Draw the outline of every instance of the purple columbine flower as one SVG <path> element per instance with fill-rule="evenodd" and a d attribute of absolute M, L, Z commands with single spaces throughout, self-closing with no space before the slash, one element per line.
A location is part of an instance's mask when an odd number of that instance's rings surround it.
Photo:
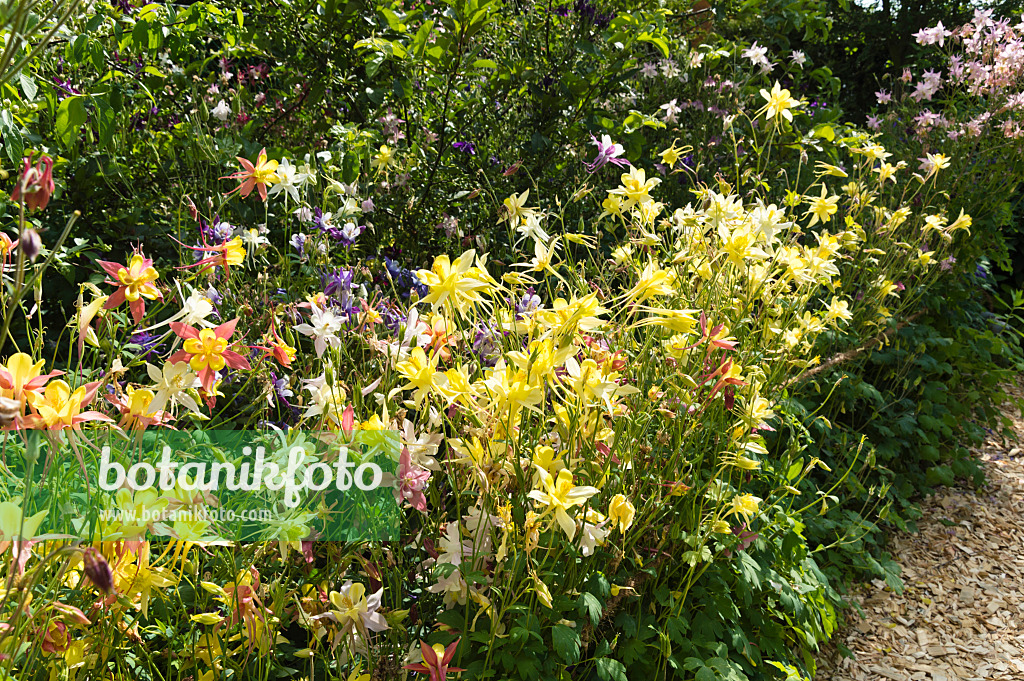
<path fill-rule="evenodd" d="M 541 306 L 541 298 L 535 294 L 533 289 L 531 286 L 516 306 L 516 311 L 519 316 L 533 311 L 537 309 Z"/>
<path fill-rule="evenodd" d="M 604 134 L 600 141 L 592 135 L 592 139 L 594 143 L 598 148 L 598 154 L 594 161 L 590 163 L 583 163 L 589 172 L 593 173 L 598 169 L 609 163 L 619 166 L 625 166 L 629 165 L 629 161 L 624 158 L 618 158 L 624 154 L 624 148 L 619 144 L 612 142 L 610 136 Z"/>
<path fill-rule="evenodd" d="M 148 358 L 152 354 L 158 350 L 160 336 L 153 335 L 144 331 L 140 331 L 132 334 L 130 341 L 132 344 L 140 346 L 141 350 L 141 356 Z"/>
<path fill-rule="evenodd" d="M 421 282 L 415 273 L 399 265 L 385 255 L 384 260 L 384 264 L 390 278 L 394 283 L 396 289 L 403 299 L 408 299 L 410 290 L 415 290 L 420 298 L 425 297 L 428 292 L 428 287 Z"/>
<path fill-rule="evenodd" d="M 212 228 L 211 235 L 214 241 L 218 243 L 223 243 L 231 238 L 234 231 L 234 226 L 229 223 L 220 221 L 216 223 Z"/>
<path fill-rule="evenodd" d="M 363 225 L 358 225 L 354 222 L 350 221 L 344 227 L 339 230 L 339 240 L 343 246 L 347 248 L 353 245 L 356 240 L 366 227 Z"/>
<path fill-rule="evenodd" d="M 502 348 L 499 340 L 501 332 L 491 326 L 483 325 L 478 328 L 474 338 L 472 346 L 473 351 L 484 366 L 493 367 L 501 356 L 501 352 Z"/>
<path fill-rule="evenodd" d="M 470 155 L 476 155 L 476 149 L 474 143 L 469 141 L 460 141 L 452 144 L 453 148 L 463 153 Z"/>
<path fill-rule="evenodd" d="M 289 383 L 286 377 L 279 377 L 273 372 L 271 372 L 271 378 L 274 392 L 268 395 L 268 402 L 273 406 L 275 396 L 279 403 L 286 407 L 292 407 L 287 398 L 295 395 L 289 387 Z"/>
<path fill-rule="evenodd" d="M 341 268 L 332 271 L 324 272 L 322 276 L 323 289 L 326 296 L 334 296 L 344 313 L 351 315 L 358 311 L 358 307 L 353 299 L 352 292 L 355 287 L 353 281 L 353 271 Z"/>
<path fill-rule="evenodd" d="M 291 237 L 290 243 L 296 250 L 299 255 L 302 256 L 304 255 L 304 246 L 306 242 L 307 238 L 305 234 L 301 233 L 297 233 Z"/>

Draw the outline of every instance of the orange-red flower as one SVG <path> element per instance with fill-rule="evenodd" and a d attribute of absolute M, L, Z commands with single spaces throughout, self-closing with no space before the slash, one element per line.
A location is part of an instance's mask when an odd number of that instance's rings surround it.
<path fill-rule="evenodd" d="M 269 347 L 259 346 L 254 346 L 266 353 L 264 356 L 272 356 L 282 367 L 289 368 L 296 355 L 296 349 L 285 342 L 279 335 L 276 330 L 276 326 L 272 317 L 270 331 L 264 338 L 268 343 Z"/>

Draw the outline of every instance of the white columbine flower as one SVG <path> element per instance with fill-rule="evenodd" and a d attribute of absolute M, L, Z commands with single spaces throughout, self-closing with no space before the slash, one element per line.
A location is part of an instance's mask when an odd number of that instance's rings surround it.
<path fill-rule="evenodd" d="M 276 171 L 279 181 L 269 188 L 268 196 L 274 196 L 283 191 L 297 203 L 300 201 L 298 190 L 303 186 L 308 179 L 308 175 L 293 165 L 287 158 L 283 158 L 279 164 Z"/>
<path fill-rule="evenodd" d="M 347 402 L 347 394 L 344 388 L 327 385 L 326 374 L 320 376 L 313 379 L 303 379 L 304 388 L 310 392 L 309 406 L 303 416 L 309 418 L 316 416 L 322 416 L 330 420 L 336 425 L 340 426 L 343 420 Z"/>
<path fill-rule="evenodd" d="M 354 242 L 360 235 L 361 231 L 356 223 L 350 221 L 345 224 L 341 231 L 343 238 L 350 242 Z"/>
<path fill-rule="evenodd" d="M 231 113 L 230 107 L 225 100 L 220 100 L 217 106 L 211 111 L 211 115 L 221 121 L 226 121 Z"/>
<path fill-rule="evenodd" d="M 149 363 L 146 364 L 147 373 L 154 383 L 153 390 L 155 394 L 149 408 L 151 413 L 161 412 L 169 404 L 180 404 L 197 415 L 202 415 L 199 406 L 187 391 L 202 386 L 198 376 L 191 371 L 189 365 L 185 362 L 172 363 L 164 363 L 162 370 Z"/>
<path fill-rule="evenodd" d="M 311 324 L 306 323 L 295 325 L 294 329 L 305 335 L 313 337 L 315 350 L 318 357 L 322 356 L 328 345 L 336 349 L 340 349 L 341 341 L 337 334 L 345 319 L 337 315 L 330 309 L 325 310 L 321 309 L 314 304 L 312 308 Z"/>

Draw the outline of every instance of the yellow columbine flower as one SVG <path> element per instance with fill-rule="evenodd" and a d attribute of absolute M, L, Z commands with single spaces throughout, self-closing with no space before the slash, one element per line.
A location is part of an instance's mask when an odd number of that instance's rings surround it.
<path fill-rule="evenodd" d="M 647 179 L 644 169 L 633 167 L 629 172 L 621 175 L 620 180 L 622 184 L 619 188 L 610 191 L 609 194 L 623 196 L 625 200 L 621 208 L 626 209 L 638 204 L 642 204 L 652 200 L 648 192 L 662 181 L 658 178 Z"/>
<path fill-rule="evenodd" d="M 223 257 L 228 266 L 236 266 L 240 265 L 244 262 L 246 255 L 246 250 L 241 237 L 236 237 L 229 241 L 225 246 Z"/>
<path fill-rule="evenodd" d="M 895 183 L 896 182 L 895 175 L 897 167 L 887 162 L 883 162 L 873 171 L 878 173 L 880 183 L 884 184 L 887 180 L 891 180 Z"/>
<path fill-rule="evenodd" d="M 575 521 L 568 515 L 567 510 L 576 506 L 581 506 L 591 497 L 600 492 L 597 488 L 590 486 L 573 486 L 573 475 L 568 470 L 564 469 L 558 472 L 557 478 L 553 478 L 550 474 L 545 473 L 542 477 L 543 486 L 545 491 L 533 490 L 527 495 L 532 499 L 547 506 L 545 513 L 552 512 L 556 521 L 571 541 L 575 537 L 576 527 Z"/>
<path fill-rule="evenodd" d="M 757 113 L 764 112 L 766 120 L 770 120 L 780 116 L 791 122 L 794 119 L 790 110 L 801 106 L 801 102 L 792 97 L 788 89 L 783 89 L 778 81 L 776 81 L 770 93 L 763 88 L 760 92 L 761 96 L 767 100 L 767 104 Z"/>
<path fill-rule="evenodd" d="M 622 494 L 616 494 L 612 499 L 609 506 L 608 516 L 614 523 L 618 525 L 620 532 L 624 534 L 632 525 L 635 517 L 636 509 L 628 499 Z"/>
<path fill-rule="evenodd" d="M 429 287 L 429 293 L 422 301 L 432 304 L 434 310 L 449 301 L 459 312 L 464 312 L 471 306 L 483 301 L 481 292 L 493 290 L 492 280 L 482 268 L 473 266 L 476 255 L 475 250 L 467 250 L 452 263 L 448 256 L 443 254 L 436 257 L 431 270 L 418 270 L 416 274 L 422 283 Z"/>
<path fill-rule="evenodd" d="M 44 510 L 32 516 L 25 516 L 23 511 L 20 497 L 0 503 L 0 539 L 10 541 L 15 539 L 28 540 L 33 538 L 48 512 Z"/>
<path fill-rule="evenodd" d="M 227 339 L 218 337 L 213 330 L 205 328 L 199 331 L 199 338 L 185 340 L 183 347 L 184 351 L 192 355 L 189 364 L 194 371 L 199 372 L 207 368 L 219 372 L 226 364 L 223 354 L 228 345 Z"/>
<path fill-rule="evenodd" d="M 674 141 L 671 147 L 660 152 L 661 162 L 670 168 L 673 168 L 684 152 L 688 151 L 692 148 L 688 147 L 681 149 L 677 148 Z"/>
<path fill-rule="evenodd" d="M 963 229 L 970 235 L 970 228 L 972 224 L 972 220 L 971 216 L 964 213 L 962 208 L 958 217 L 954 222 L 950 224 L 946 230 L 946 234 L 951 234 L 958 229 Z"/>
<path fill-rule="evenodd" d="M 371 167 L 375 168 L 379 171 L 384 170 L 396 164 L 395 150 L 386 145 L 382 145 L 379 149 L 378 153 L 374 155 L 371 161 Z"/>
<path fill-rule="evenodd" d="M 438 382 L 444 380 L 444 375 L 436 371 L 438 355 L 428 358 L 422 348 L 418 347 L 412 349 L 407 359 L 397 364 L 396 369 L 408 382 L 402 389 L 416 388 L 416 392 L 414 398 L 417 403 L 421 402 Z"/>
<path fill-rule="evenodd" d="M 38 414 L 37 421 L 42 422 L 47 429 L 58 429 L 75 426 L 86 420 L 111 420 L 96 412 L 81 413 L 82 407 L 93 399 L 98 383 L 81 386 L 73 391 L 65 381 L 57 380 L 49 383 L 41 395 L 37 394 L 29 399 Z"/>
<path fill-rule="evenodd" d="M 636 303 L 640 303 L 654 296 L 667 296 L 674 293 L 677 278 L 675 270 L 663 269 L 654 260 L 650 260 L 641 273 L 638 282 L 624 296 L 629 300 Z"/>
<path fill-rule="evenodd" d="M 518 195 L 514 193 L 504 200 L 503 204 L 505 211 L 499 220 L 508 219 L 512 228 L 516 228 L 521 222 L 525 222 L 529 217 L 535 215 L 535 209 L 526 207 L 526 203 L 529 196 L 529 188 Z"/>
<path fill-rule="evenodd" d="M 810 207 L 804 216 L 811 214 L 812 218 L 807 227 L 813 226 L 819 222 L 827 223 L 831 221 L 832 217 L 838 210 L 838 196 L 827 196 L 827 189 L 823 184 L 821 188 L 821 193 L 819 197 L 809 197 L 808 200 Z"/>
<path fill-rule="evenodd" d="M 852 320 L 852 314 L 849 309 L 849 305 L 847 301 L 841 300 L 837 297 L 833 296 L 825 317 L 827 322 L 833 322 L 839 319 L 847 322 Z"/>
<path fill-rule="evenodd" d="M 732 507 L 730 514 L 738 514 L 743 516 L 749 524 L 751 516 L 757 513 L 759 509 L 759 505 L 762 500 L 760 498 L 750 494 L 745 494 L 734 497 L 732 501 Z"/>
<path fill-rule="evenodd" d="M 32 357 L 25 353 L 16 353 L 9 357 L 5 365 L 0 365 L 0 396 L 24 402 L 31 394 L 40 390 L 53 374 L 41 375 L 41 370 L 46 362 L 42 360 L 34 362 Z"/>

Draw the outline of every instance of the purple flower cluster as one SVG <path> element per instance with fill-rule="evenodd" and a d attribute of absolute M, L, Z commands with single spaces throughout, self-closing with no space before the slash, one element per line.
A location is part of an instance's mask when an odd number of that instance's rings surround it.
<path fill-rule="evenodd" d="M 414 273 L 410 270 L 402 267 L 386 256 L 383 259 L 387 274 L 384 278 L 386 283 L 388 278 L 393 282 L 396 289 L 403 299 L 408 299 L 411 290 L 415 290 L 419 297 L 425 297 L 428 292 L 428 287 L 422 283 Z"/>

